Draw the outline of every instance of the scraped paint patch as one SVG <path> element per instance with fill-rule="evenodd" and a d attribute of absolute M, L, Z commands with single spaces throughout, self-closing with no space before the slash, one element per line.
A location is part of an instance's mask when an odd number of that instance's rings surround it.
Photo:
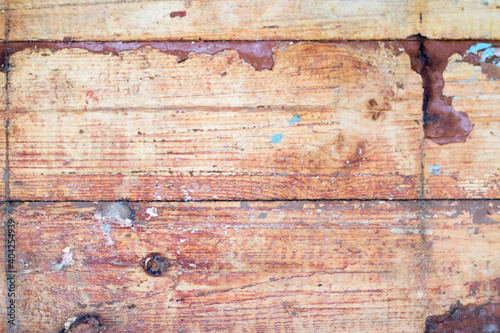
<path fill-rule="evenodd" d="M 500 333 L 500 303 L 489 303 L 479 306 L 474 304 L 462 305 L 459 300 L 458 302 L 451 306 L 449 311 L 445 314 L 427 317 L 425 329 L 424 333 L 451 332 L 479 332 Z"/>
<path fill-rule="evenodd" d="M 0 45 L 0 59 L 1 63 L 0 70 L 4 72 L 6 71 L 9 56 L 13 54 L 27 49 L 36 50 L 42 49 L 59 50 L 76 48 L 83 49 L 93 53 L 110 53 L 116 55 L 124 51 L 134 51 L 148 46 L 163 53 L 178 56 L 177 61 L 181 62 L 188 59 L 189 53 L 214 55 L 221 52 L 231 50 L 237 51 L 241 59 L 248 63 L 258 71 L 266 69 L 271 70 L 274 65 L 274 61 L 273 57 L 274 53 L 273 48 L 277 46 L 277 42 L 271 41 L 246 41 L 224 42 L 115 42 L 80 42 L 65 41 L 61 42 L 15 42 L 9 43 L 7 47 L 4 43 Z"/>
<path fill-rule="evenodd" d="M 432 175 L 440 175 L 441 173 L 440 166 L 438 165 L 433 165 L 435 166 L 430 166 L 430 168 L 429 168 Z"/>
<path fill-rule="evenodd" d="M 299 122 L 301 121 L 301 119 L 299 115 L 300 114 L 295 114 L 291 120 L 289 122 L 290 125 L 294 125 Z"/>
<path fill-rule="evenodd" d="M 135 211 L 131 208 L 127 202 L 101 202 L 96 204 L 96 210 L 94 215 L 96 219 L 100 220 L 111 221 L 116 221 L 125 226 L 131 225 L 135 217 Z"/>

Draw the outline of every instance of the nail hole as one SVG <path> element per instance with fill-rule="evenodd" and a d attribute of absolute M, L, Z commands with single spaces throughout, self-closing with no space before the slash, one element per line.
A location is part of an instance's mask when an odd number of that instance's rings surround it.
<path fill-rule="evenodd" d="M 143 267 L 147 274 L 154 276 L 160 276 L 167 272 L 171 265 L 168 260 L 158 253 L 151 253 L 145 258 L 143 263 Z"/>

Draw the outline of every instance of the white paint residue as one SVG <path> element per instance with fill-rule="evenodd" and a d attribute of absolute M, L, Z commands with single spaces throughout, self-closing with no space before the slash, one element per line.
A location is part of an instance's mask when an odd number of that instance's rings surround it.
<path fill-rule="evenodd" d="M 413 235 L 422 234 L 429 235 L 433 235 L 433 230 L 429 229 L 424 230 L 416 228 L 394 228 L 390 230 L 392 234 L 404 235 L 408 235 L 415 234 Z"/>
<path fill-rule="evenodd" d="M 71 251 L 69 247 L 67 247 L 62 250 L 63 252 L 62 259 L 60 263 L 53 266 L 52 269 L 60 270 L 64 268 L 64 267 L 68 267 L 74 264 L 75 263 L 73 259 L 73 251 Z"/>
<path fill-rule="evenodd" d="M 103 235 L 106 240 L 106 245 L 114 245 L 114 242 L 111 235 L 111 227 L 109 223 L 102 223 L 104 224 L 100 225 L 100 229 Z"/>
<path fill-rule="evenodd" d="M 450 217 L 451 217 L 457 213 L 456 211 L 443 211 L 442 214 L 447 216 Z"/>
<path fill-rule="evenodd" d="M 79 318 L 75 317 L 71 317 L 69 318 L 68 318 L 67 322 L 64 323 L 65 331 L 67 331 L 72 324 Z"/>
<path fill-rule="evenodd" d="M 150 216 L 145 220 L 149 220 L 153 217 L 157 217 L 158 215 L 157 209 L 156 207 L 152 207 L 147 209 L 146 208 L 146 213 Z"/>

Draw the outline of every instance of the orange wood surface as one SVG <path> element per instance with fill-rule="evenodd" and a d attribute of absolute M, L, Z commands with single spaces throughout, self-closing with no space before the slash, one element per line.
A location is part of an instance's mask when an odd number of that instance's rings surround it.
<path fill-rule="evenodd" d="M 351 0 L 254 0 L 164 0 L 138 1 L 106 0 L 12 0 L 0 3 L 0 161 L 0 213 L 5 226 L 0 238 L 4 253 L 0 258 L 0 317 L 0 332 L 455 332 L 497 332 L 500 326 L 500 129 L 498 101 L 500 94 L 500 1 Z M 462 139 L 446 129 L 459 126 L 471 132 Z M 431 127 L 445 136 L 437 139 L 428 134 Z M 16 304 L 15 320 L 8 316 L 10 304 Z"/>

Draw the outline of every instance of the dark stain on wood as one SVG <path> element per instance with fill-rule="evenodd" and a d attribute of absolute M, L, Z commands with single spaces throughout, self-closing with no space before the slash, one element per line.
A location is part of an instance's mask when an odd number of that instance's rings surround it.
<path fill-rule="evenodd" d="M 104 331 L 104 327 L 101 322 L 98 316 L 94 314 L 85 314 L 76 319 L 69 327 L 68 329 L 61 329 L 60 333 L 98 333 Z"/>
<path fill-rule="evenodd" d="M 426 321 L 425 333 L 443 332 L 457 332 L 466 333 L 483 332 L 496 333 L 500 332 L 500 303 L 489 303 L 479 306 L 474 304 L 462 305 L 459 301 L 451 306 L 450 310 L 445 314 L 434 316 L 429 316 Z"/>

